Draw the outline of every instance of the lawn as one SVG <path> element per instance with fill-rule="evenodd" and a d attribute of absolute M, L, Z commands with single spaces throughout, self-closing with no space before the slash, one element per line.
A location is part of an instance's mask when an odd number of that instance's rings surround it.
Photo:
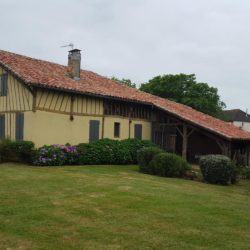
<path fill-rule="evenodd" d="M 94 166 L 72 167 L 31 167 L 23 165 L 3 164 L 0 167 L 0 249 L 47 249 L 157 249 L 250 249 L 250 181 L 244 181 L 234 186 L 216 186 L 187 180 L 163 178 L 141 174 L 136 166 Z"/>

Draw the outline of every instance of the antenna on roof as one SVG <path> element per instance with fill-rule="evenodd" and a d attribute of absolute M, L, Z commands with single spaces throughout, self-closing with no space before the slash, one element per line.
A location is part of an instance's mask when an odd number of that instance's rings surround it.
<path fill-rule="evenodd" d="M 67 47 L 71 47 L 71 51 L 72 49 L 73 51 L 74 45 L 73 43 L 69 43 L 68 45 L 64 45 L 60 47 L 62 48 Z"/>

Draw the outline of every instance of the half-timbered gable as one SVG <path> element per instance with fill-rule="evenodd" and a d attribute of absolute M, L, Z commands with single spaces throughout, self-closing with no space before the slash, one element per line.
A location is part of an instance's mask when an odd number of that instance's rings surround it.
<path fill-rule="evenodd" d="M 1 131 L 1 138 L 12 138 L 10 139 L 22 138 L 18 135 L 17 131 L 23 131 L 23 123 L 19 117 L 21 117 L 23 112 L 30 111 L 32 110 L 33 97 L 29 89 L 12 75 L 7 71 L 0 67 L 0 113 L 2 122 Z"/>
<path fill-rule="evenodd" d="M 103 99 L 88 96 L 73 94 L 69 94 L 71 93 L 56 91 L 57 90 L 38 89 L 36 95 L 36 109 L 41 111 L 45 111 L 65 114 L 74 115 L 92 115 L 103 116 Z"/>

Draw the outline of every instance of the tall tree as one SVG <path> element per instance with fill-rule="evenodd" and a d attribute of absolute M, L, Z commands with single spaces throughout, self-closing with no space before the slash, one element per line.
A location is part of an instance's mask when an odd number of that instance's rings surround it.
<path fill-rule="evenodd" d="M 202 112 L 218 118 L 224 119 L 222 112 L 222 109 L 226 107 L 225 103 L 221 101 L 218 92 L 217 88 L 211 87 L 206 83 L 201 83 L 197 82 L 194 74 L 187 75 L 183 74 L 171 75 L 167 75 L 157 76 L 148 81 L 148 82 L 141 85 L 140 90 L 180 103 L 187 105 L 193 108 Z"/>
<path fill-rule="evenodd" d="M 118 83 L 134 88 L 136 88 L 136 84 L 134 83 L 129 79 L 123 79 L 125 78 L 119 79 L 113 76 L 111 79 L 118 82 Z"/>

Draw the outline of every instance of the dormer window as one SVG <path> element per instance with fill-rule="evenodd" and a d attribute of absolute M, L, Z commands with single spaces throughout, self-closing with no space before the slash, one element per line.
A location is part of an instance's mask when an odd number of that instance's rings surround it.
<path fill-rule="evenodd" d="M 7 85 L 8 81 L 8 74 L 2 74 L 4 75 L 0 75 L 0 96 L 7 96 L 8 88 L 8 83 Z"/>

